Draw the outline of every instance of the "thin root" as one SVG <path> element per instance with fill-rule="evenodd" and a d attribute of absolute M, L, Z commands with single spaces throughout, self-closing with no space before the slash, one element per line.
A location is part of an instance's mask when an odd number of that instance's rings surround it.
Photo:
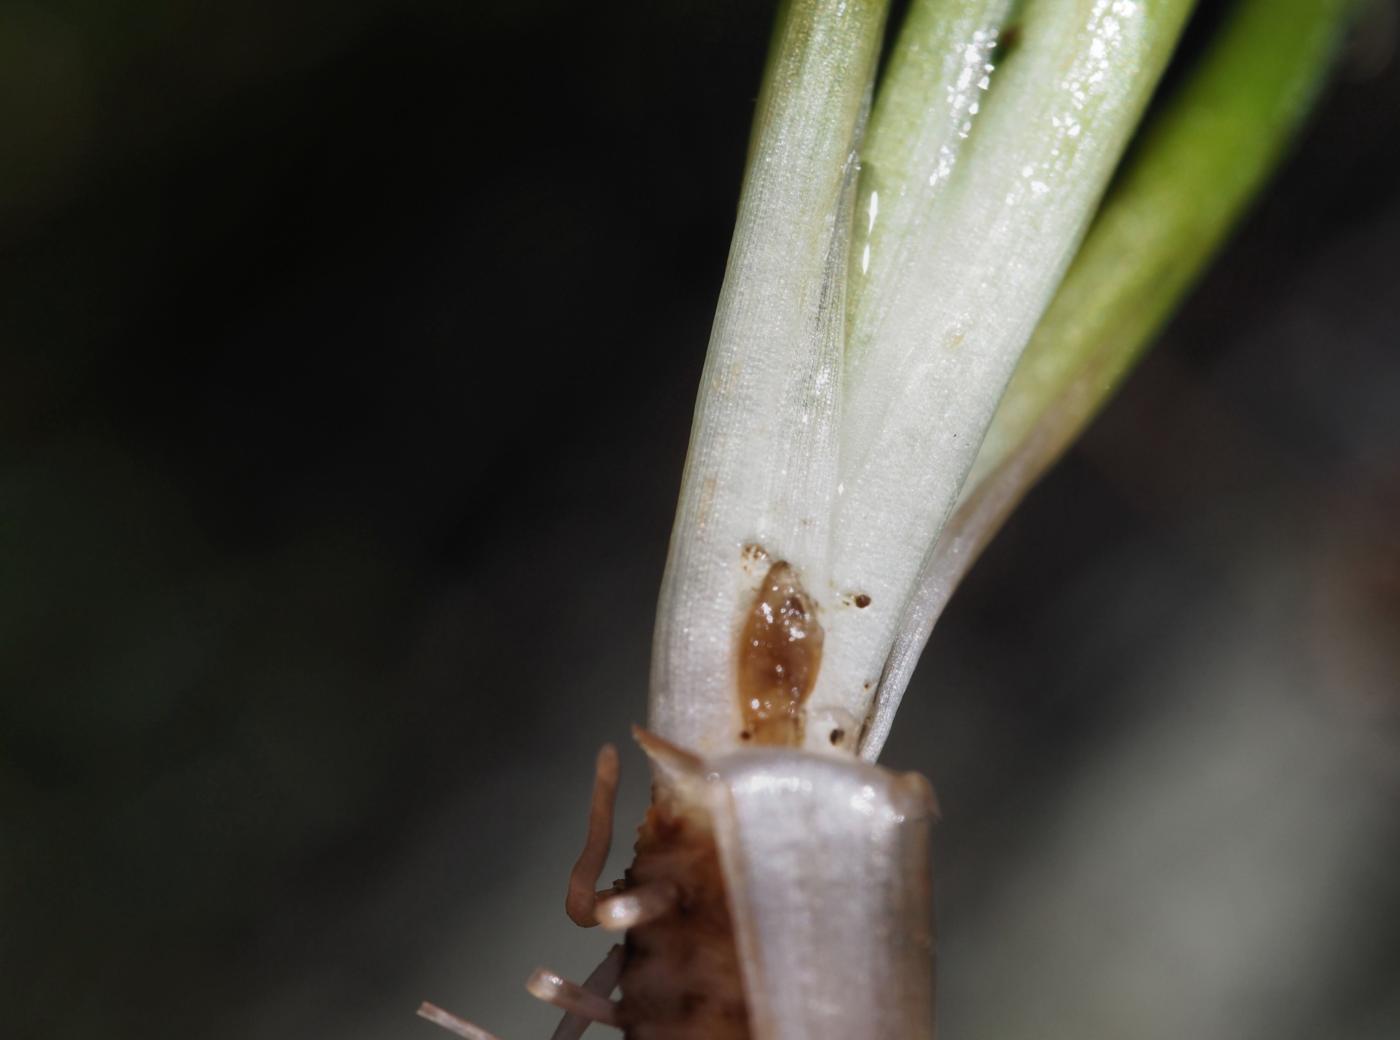
<path fill-rule="evenodd" d="M 614 807 L 619 776 L 619 763 L 616 748 L 611 744 L 605 744 L 598 752 L 586 842 L 571 872 L 565 906 L 568 917 L 581 927 L 591 927 L 597 923 L 595 912 L 595 889 L 610 850 L 612 838 Z"/>
<path fill-rule="evenodd" d="M 562 1010 L 590 1021 L 616 1026 L 620 1025 L 616 1004 L 607 998 L 591 992 L 547 969 L 539 968 L 526 981 L 526 988 L 533 996 Z"/>
<path fill-rule="evenodd" d="M 666 915 L 676 906 L 679 899 L 679 890 L 672 881 L 663 880 L 633 887 L 599 902 L 595 910 L 597 922 L 607 931 L 620 932 L 652 922 Z"/>
<path fill-rule="evenodd" d="M 467 1040 L 500 1040 L 495 1035 L 428 1002 L 423 1002 L 417 1011 L 417 1015 Z"/>
<path fill-rule="evenodd" d="M 624 961 L 624 946 L 615 944 L 606 957 L 584 982 L 582 987 L 585 991 L 603 998 L 609 997 L 618 984 Z M 578 1014 L 567 1013 L 552 1035 L 551 1040 L 578 1040 L 594 1021 Z"/>

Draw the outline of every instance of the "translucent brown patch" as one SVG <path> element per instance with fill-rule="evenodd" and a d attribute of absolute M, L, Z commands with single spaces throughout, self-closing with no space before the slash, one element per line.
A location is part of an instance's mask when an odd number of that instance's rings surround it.
<path fill-rule="evenodd" d="M 816 616 L 816 605 L 802 586 L 795 569 L 784 560 L 773 563 L 761 583 L 743 629 L 739 648 L 738 689 L 749 744 L 799 746 L 802 742 L 804 705 L 814 686 L 820 667 L 824 634 Z"/>

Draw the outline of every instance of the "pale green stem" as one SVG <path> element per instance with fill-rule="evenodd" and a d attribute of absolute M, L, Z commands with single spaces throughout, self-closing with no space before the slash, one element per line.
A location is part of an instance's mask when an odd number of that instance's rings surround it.
<path fill-rule="evenodd" d="M 872 167 L 856 217 L 867 220 L 869 254 L 857 243 L 841 418 L 838 498 L 831 528 L 830 587 L 817 595 L 825 604 L 826 650 L 809 709 L 867 724 L 875 691 L 919 579 L 921 564 L 949 515 L 1019 356 L 1061 279 L 1165 65 L 1191 7 L 1189 0 L 1031 0 L 1018 9 L 979 0 L 923 0 L 903 32 L 881 86 L 863 155 Z M 855 611 L 844 606 L 857 596 L 867 605 Z"/>
<path fill-rule="evenodd" d="M 918 593 L 911 601 L 882 678 L 876 722 L 861 752 L 875 757 L 926 640 L 956 586 L 1017 503 L 1097 413 L 1228 234 L 1298 128 L 1328 70 L 1354 0 L 1243 0 L 1180 89 L 1148 126 L 1130 164 L 1104 204 L 1069 272 L 1035 331 L 1002 400 L 953 515 L 924 564 Z"/>

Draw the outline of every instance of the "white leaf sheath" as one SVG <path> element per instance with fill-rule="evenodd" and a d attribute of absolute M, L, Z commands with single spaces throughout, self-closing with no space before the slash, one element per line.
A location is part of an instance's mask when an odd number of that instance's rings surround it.
<path fill-rule="evenodd" d="M 858 1037 L 874 1040 L 922 1040 L 933 1035 L 933 948 L 929 833 L 935 809 L 929 783 L 916 773 L 898 775 L 872 765 L 795 751 L 775 750 L 735 754 L 713 764 L 711 785 L 716 832 L 741 956 L 753 1035 L 761 1040 L 817 1040 Z"/>
<path fill-rule="evenodd" d="M 792 0 L 779 28 L 759 107 L 735 234 L 704 370 L 658 612 L 651 685 L 650 729 L 701 754 L 719 753 L 738 744 L 742 723 L 735 689 L 736 647 L 750 601 L 772 561 L 792 560 L 807 588 L 823 587 L 837 464 L 836 432 L 843 343 L 845 280 L 857 129 L 866 106 L 883 24 L 884 4 L 865 0 Z"/>
<path fill-rule="evenodd" d="M 936 810 L 929 783 L 915 774 L 899 775 L 862 761 L 777 748 L 740 751 L 704 761 L 644 735 L 643 742 L 654 763 L 657 795 L 642 836 L 629 883 L 675 885 L 681 893 L 677 915 L 629 932 L 630 959 L 622 977 L 621 1017 L 633 1037 L 703 1036 L 713 1040 L 927 1040 L 933 1032 L 933 947 L 929 834 Z"/>

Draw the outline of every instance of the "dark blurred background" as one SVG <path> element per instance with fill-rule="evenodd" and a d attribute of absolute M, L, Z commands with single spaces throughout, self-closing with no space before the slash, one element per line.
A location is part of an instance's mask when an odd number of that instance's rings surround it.
<path fill-rule="evenodd" d="M 526 0 L 5 1 L 0 10 L 0 1036 L 424 1038 L 412 1009 L 426 996 L 516 1040 L 547 1035 L 554 1017 L 519 988 L 537 962 L 580 977 L 607 945 L 562 916 L 563 881 L 582 837 L 593 750 L 643 716 L 651 617 L 710 316 L 719 286 L 772 9 L 740 0 L 578 5 Z M 1387 16 L 1367 23 L 1283 174 L 1117 403 L 1029 501 L 975 572 L 934 639 L 884 761 L 932 776 L 946 812 L 938 834 L 942 1025 L 946 1037 L 1392 1038 L 1400 1034 L 1400 189 L 1400 81 Z M 628 748 L 617 871 L 647 795 L 640 757 Z"/>

